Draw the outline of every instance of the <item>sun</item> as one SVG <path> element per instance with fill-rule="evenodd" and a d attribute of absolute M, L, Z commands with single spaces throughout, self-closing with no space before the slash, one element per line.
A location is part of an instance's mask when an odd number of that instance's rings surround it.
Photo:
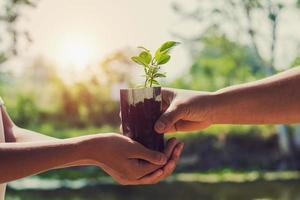
<path fill-rule="evenodd" d="M 75 35 L 70 35 L 63 39 L 57 46 L 56 54 L 55 58 L 60 68 L 64 69 L 64 71 L 70 71 L 79 72 L 83 71 L 86 67 L 94 61 L 96 56 L 96 49 L 95 42 L 91 41 L 86 35 L 79 35 L 73 34 Z"/>
<path fill-rule="evenodd" d="M 77 68 L 83 68 L 88 64 L 90 57 L 91 54 L 90 49 L 87 45 L 83 43 L 79 43 L 74 41 L 67 41 L 62 47 L 62 62 L 64 62 L 67 64 L 69 64 L 76 67 Z"/>

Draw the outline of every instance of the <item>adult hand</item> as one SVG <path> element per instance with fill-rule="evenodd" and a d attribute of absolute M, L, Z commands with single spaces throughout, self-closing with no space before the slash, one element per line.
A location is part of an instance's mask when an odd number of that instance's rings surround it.
<path fill-rule="evenodd" d="M 166 165 L 158 169 L 153 172 L 142 177 L 138 179 L 132 179 L 128 178 L 122 174 L 115 170 L 114 170 L 107 165 L 103 164 L 99 166 L 107 173 L 117 182 L 120 184 L 125 185 L 140 185 L 151 184 L 155 184 L 166 178 L 171 175 L 174 170 L 176 167 L 177 161 L 178 161 L 184 146 L 183 143 L 174 138 L 168 140 L 166 148 L 164 152 L 165 154 L 169 159 Z"/>
<path fill-rule="evenodd" d="M 205 92 L 200 92 L 184 90 L 170 89 L 162 89 L 162 100 L 164 113 L 161 116 L 157 121 L 155 125 L 155 130 L 160 133 L 164 133 L 180 131 L 192 131 L 207 128 L 212 123 L 211 94 L 213 93 Z"/>

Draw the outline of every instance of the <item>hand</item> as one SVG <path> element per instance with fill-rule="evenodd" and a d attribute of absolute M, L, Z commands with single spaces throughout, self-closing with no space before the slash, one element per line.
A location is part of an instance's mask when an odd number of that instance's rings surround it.
<path fill-rule="evenodd" d="M 151 150 L 125 136 L 117 134 L 101 134 L 97 135 L 91 136 L 87 145 L 88 150 L 86 151 L 88 156 L 94 163 L 100 167 L 109 168 L 113 172 L 117 173 L 122 179 L 133 180 L 141 179 L 143 177 L 155 171 L 160 168 L 167 163 L 168 158 L 166 154 L 154 151 Z"/>
<path fill-rule="evenodd" d="M 116 181 L 120 184 L 125 185 L 136 185 L 155 184 L 171 175 L 174 170 L 176 166 L 177 161 L 178 161 L 184 146 L 183 143 L 174 138 L 173 138 L 169 140 L 168 140 L 166 148 L 164 152 L 169 159 L 166 165 L 159 169 L 141 178 L 137 179 L 129 179 L 123 176 L 123 175 L 109 167 L 109 166 L 102 164 L 100 166 L 103 170 L 111 176 Z"/>
<path fill-rule="evenodd" d="M 161 116 L 156 123 L 155 126 L 156 131 L 160 133 L 164 133 L 180 131 L 191 131 L 203 129 L 208 127 L 212 123 L 211 106 L 211 93 L 207 92 L 200 92 L 184 90 L 170 89 L 162 89 L 162 101 L 164 113 Z"/>
<path fill-rule="evenodd" d="M 5 138 L 6 142 L 16 142 L 16 136 L 14 134 L 13 130 L 16 126 L 15 125 L 8 114 L 4 105 L 0 106 L 0 108 L 2 116 L 2 121 L 4 130 Z"/>

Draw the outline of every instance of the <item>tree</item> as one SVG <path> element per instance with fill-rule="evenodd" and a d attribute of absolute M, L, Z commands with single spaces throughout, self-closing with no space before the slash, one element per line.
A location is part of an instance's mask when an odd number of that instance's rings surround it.
<path fill-rule="evenodd" d="M 255 59 L 255 55 L 252 49 L 230 40 L 224 35 L 222 35 L 216 31 L 210 31 L 202 37 L 201 42 L 203 46 L 202 50 L 198 54 L 193 63 L 188 74 L 177 79 L 174 86 L 179 87 L 184 87 L 189 89 L 214 91 L 227 86 L 254 80 L 255 77 L 262 76 L 262 74 L 259 70 L 260 66 L 258 61 Z"/>
<path fill-rule="evenodd" d="M 20 39 L 24 39 L 29 42 L 32 42 L 29 32 L 25 30 L 20 30 L 17 25 L 22 15 L 23 8 L 30 7 L 36 7 L 36 0 L 4 0 L 1 5 L 2 5 L 0 17 L 0 24 L 4 32 L 1 32 L 0 39 L 0 46 L 1 44 L 0 53 L 0 64 L 8 60 L 9 58 L 18 54 L 18 46 Z"/>
<path fill-rule="evenodd" d="M 280 39 L 278 35 L 279 26 L 285 21 L 279 20 L 283 11 L 288 11 L 300 6 L 300 0 L 294 0 L 292 3 L 284 1 L 262 0 L 219 0 L 215 1 L 203 0 L 198 2 L 197 6 L 191 10 L 188 10 L 183 6 L 178 3 L 174 3 L 173 6 L 174 10 L 186 20 L 190 20 L 195 21 L 198 26 L 203 28 L 201 32 L 195 35 L 196 37 L 183 36 L 182 34 L 175 33 L 173 34 L 188 44 L 193 59 L 197 62 L 191 67 L 205 68 L 205 65 L 197 65 L 199 53 L 203 53 L 202 49 L 208 47 L 205 45 L 199 45 L 199 41 L 203 43 L 203 38 L 211 28 L 216 29 L 224 35 L 238 43 L 248 45 L 254 53 L 255 59 L 259 62 L 260 70 L 266 77 L 273 74 L 277 71 L 276 62 L 280 59 L 276 53 Z M 290 151 L 289 144 L 286 143 L 290 141 L 287 127 L 283 126 L 279 126 L 278 128 L 281 147 L 283 152 L 289 153 Z M 300 41 L 294 41 L 290 39 L 294 45 L 299 46 Z M 293 65 L 298 64 L 298 59 L 295 59 Z M 222 53 L 227 56 L 231 51 Z M 256 21 L 260 20 L 260 25 L 257 25 Z M 240 68 L 240 66 L 236 64 L 236 68 Z M 295 24 L 295 26 L 299 26 L 299 24 Z"/>
<path fill-rule="evenodd" d="M 284 1 L 280 2 L 271 0 L 230 0 L 222 1 L 224 0 L 212 1 L 205 0 L 203 1 L 199 1 L 196 7 L 189 11 L 178 3 L 174 3 L 173 6 L 174 10 L 186 20 L 190 20 L 195 21 L 198 26 L 203 28 L 201 32 L 195 35 L 197 37 L 186 37 L 181 34 L 173 33 L 178 37 L 190 44 L 193 45 L 194 42 L 199 40 L 211 27 L 215 27 L 229 38 L 232 38 L 241 43 L 245 43 L 252 47 L 257 58 L 260 63 L 261 69 L 266 75 L 270 75 L 276 71 L 276 62 L 278 59 L 276 52 L 279 40 L 278 33 L 279 25 L 285 22 L 280 20 L 281 12 L 292 10 L 295 6 L 300 4 L 299 0 L 291 4 Z M 299 45 L 299 41 L 292 41 L 295 45 Z M 259 20 L 260 22 L 258 26 L 255 22 Z M 268 53 L 263 53 L 266 49 Z M 196 48 L 190 48 L 193 50 Z"/>

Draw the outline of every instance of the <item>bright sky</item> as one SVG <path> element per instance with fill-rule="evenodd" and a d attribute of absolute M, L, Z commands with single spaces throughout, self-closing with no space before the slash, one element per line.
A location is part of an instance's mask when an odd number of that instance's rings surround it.
<path fill-rule="evenodd" d="M 106 56 L 116 50 L 142 45 L 151 49 L 158 47 L 162 42 L 172 39 L 171 31 L 179 31 L 186 34 L 197 33 L 201 27 L 197 26 L 189 21 L 181 22 L 181 17 L 176 14 L 171 7 L 171 3 L 175 1 L 192 8 L 197 0 L 67 0 L 40 0 L 37 8 L 31 9 L 25 13 L 26 19 L 21 26 L 30 31 L 32 37 L 35 42 L 23 54 L 21 65 L 26 63 L 25 59 L 32 63 L 32 59 L 40 55 L 58 64 L 61 72 L 66 74 L 71 70 L 79 72 L 83 71 L 85 65 L 98 63 Z M 286 43 L 284 38 L 294 38 L 299 41 L 300 39 L 300 25 L 296 27 L 294 21 L 299 22 L 299 9 L 295 12 L 282 13 L 281 19 L 285 21 L 281 26 L 280 38 L 283 38 L 277 53 L 282 54 L 279 65 L 286 65 L 294 55 L 297 49 L 286 50 L 291 44 Z M 180 45 L 173 53 L 172 61 L 167 65 L 166 69 L 169 78 L 173 78 L 180 74 L 190 66 L 189 60 L 190 60 L 184 45 Z M 267 24 L 261 24 L 261 20 L 254 21 L 258 26 L 263 28 Z M 293 0 L 283 0 L 286 2 L 293 2 Z M 265 45 L 262 40 L 261 45 Z"/>
<path fill-rule="evenodd" d="M 28 19 L 25 26 L 30 32 L 34 41 L 28 54 L 32 56 L 41 55 L 53 60 L 66 70 L 71 66 L 75 66 L 76 70 L 81 70 L 85 64 L 90 64 L 97 63 L 107 55 L 116 50 L 141 45 L 153 49 L 157 48 L 161 43 L 167 40 L 173 39 L 170 34 L 170 30 L 179 22 L 179 17 L 175 14 L 170 5 L 173 0 L 153 0 L 149 1 L 143 0 L 74 0 L 70 1 L 54 0 L 41 0 L 36 9 L 31 10 L 26 15 Z M 172 62 L 165 68 L 171 78 L 181 73 L 183 69 L 189 66 L 188 57 L 183 46 L 176 49 L 173 53 L 173 57 Z"/>

